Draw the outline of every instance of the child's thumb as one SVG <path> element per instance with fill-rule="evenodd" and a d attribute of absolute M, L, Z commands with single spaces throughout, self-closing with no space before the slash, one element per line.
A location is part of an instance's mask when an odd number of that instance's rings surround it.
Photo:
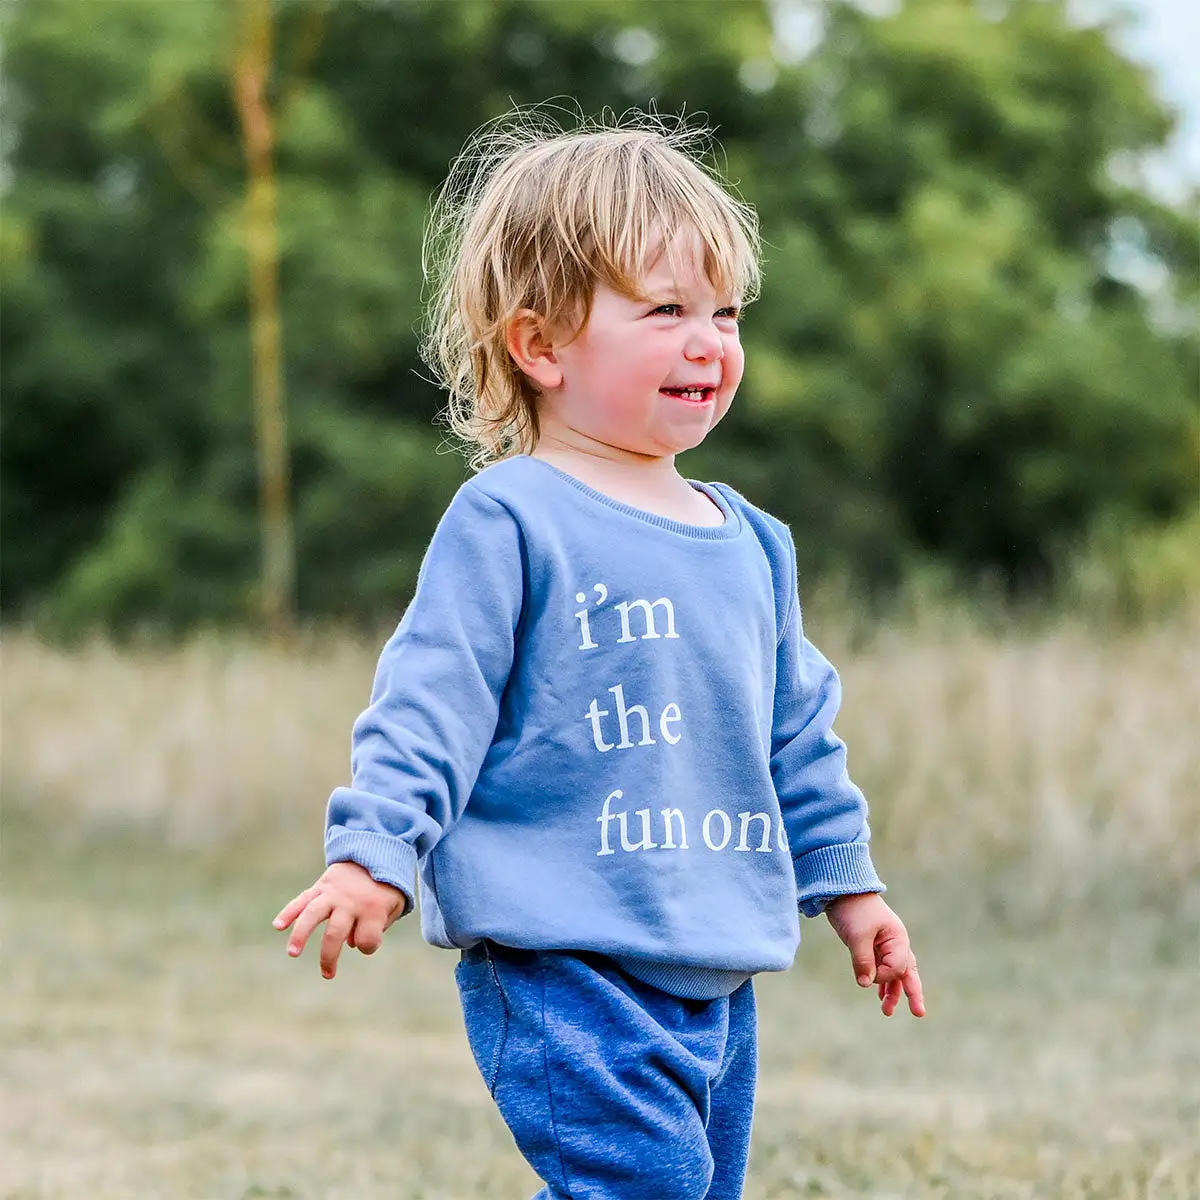
<path fill-rule="evenodd" d="M 875 962 L 873 941 L 869 938 L 855 939 L 850 949 L 853 967 L 857 983 L 862 987 L 869 987 L 875 981 Z"/>

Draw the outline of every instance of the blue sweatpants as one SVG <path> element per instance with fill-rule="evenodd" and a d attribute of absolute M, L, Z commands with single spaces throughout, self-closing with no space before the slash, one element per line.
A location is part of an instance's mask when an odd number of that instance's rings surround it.
<path fill-rule="evenodd" d="M 456 975 L 471 1051 L 519 1149 L 546 1185 L 533 1200 L 740 1200 L 748 1159 L 757 1069 L 755 1000 L 749 980 L 728 998 L 706 1001 L 679 999 L 630 977 L 603 955 L 520 951 L 485 942 L 463 953 Z"/>

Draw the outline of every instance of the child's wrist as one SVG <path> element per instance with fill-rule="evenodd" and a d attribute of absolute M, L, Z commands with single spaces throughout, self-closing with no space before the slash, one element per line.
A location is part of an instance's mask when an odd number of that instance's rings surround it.
<path fill-rule="evenodd" d="M 825 902 L 825 909 L 827 913 L 837 907 L 847 907 L 849 902 L 855 902 L 879 898 L 879 892 L 864 892 L 843 894 L 831 897 Z"/>

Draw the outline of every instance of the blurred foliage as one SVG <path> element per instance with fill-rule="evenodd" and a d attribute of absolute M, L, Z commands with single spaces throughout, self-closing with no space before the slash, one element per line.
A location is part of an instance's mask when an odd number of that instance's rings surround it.
<path fill-rule="evenodd" d="M 440 400 L 415 355 L 421 291 L 419 243 L 427 200 L 468 133 L 512 104 L 557 98 L 590 114 L 636 106 L 701 115 L 717 128 L 725 167 L 761 214 L 767 244 L 764 297 L 746 316 L 747 377 L 722 430 L 682 463 L 690 476 L 725 478 L 793 524 L 805 577 L 838 571 L 877 591 L 930 564 L 965 581 L 986 577 L 1013 591 L 1049 584 L 1064 549 L 1120 525 L 1152 530 L 1194 506 L 1197 487 L 1197 302 L 1200 249 L 1191 201 L 1172 208 L 1140 185 L 1138 163 L 1173 127 L 1144 70 L 1119 56 L 1106 29 L 1070 24 L 1063 0 L 907 0 L 891 17 L 870 17 L 849 3 L 721 2 L 616 0 L 550 4 L 529 0 L 279 0 L 276 79 L 284 336 L 302 613 L 367 618 L 402 608 L 432 526 L 466 470 L 433 422 Z M 161 622 L 173 627 L 253 613 L 258 541 L 242 213 L 245 179 L 229 82 L 237 10 L 232 1 L 10 0 L 4 10 L 3 413 L 3 595 L 9 617 L 45 615 L 63 624 Z"/>
<path fill-rule="evenodd" d="M 1135 624 L 1194 611 L 1200 592 L 1200 509 L 1193 509 L 1182 517 L 1166 524 L 1140 524 L 1113 519 L 1099 522 L 1087 541 L 1070 558 L 1070 573 L 1062 590 L 1064 597 L 1085 612 L 1110 625 L 1117 623 Z"/>

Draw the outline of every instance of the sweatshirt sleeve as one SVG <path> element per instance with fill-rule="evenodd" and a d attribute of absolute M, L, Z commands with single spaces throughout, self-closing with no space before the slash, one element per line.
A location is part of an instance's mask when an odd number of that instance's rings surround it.
<path fill-rule="evenodd" d="M 866 800 L 847 773 L 845 745 L 832 728 L 841 700 L 841 682 L 834 667 L 804 636 L 795 584 L 795 553 L 789 535 L 790 606 L 778 645 L 771 754 L 771 769 L 794 863 L 800 911 L 806 916 L 817 916 L 835 896 L 885 891 L 870 858 Z"/>
<path fill-rule="evenodd" d="M 460 489 L 441 519 L 421 565 L 415 595 L 380 657 L 369 705 L 352 727 L 351 786 L 336 788 L 328 803 L 325 844 L 326 862 L 355 861 L 377 880 L 402 889 L 413 906 L 415 866 L 462 815 L 498 723 L 500 701 L 511 669 L 524 589 L 520 528 L 504 506 L 470 483 Z"/>

